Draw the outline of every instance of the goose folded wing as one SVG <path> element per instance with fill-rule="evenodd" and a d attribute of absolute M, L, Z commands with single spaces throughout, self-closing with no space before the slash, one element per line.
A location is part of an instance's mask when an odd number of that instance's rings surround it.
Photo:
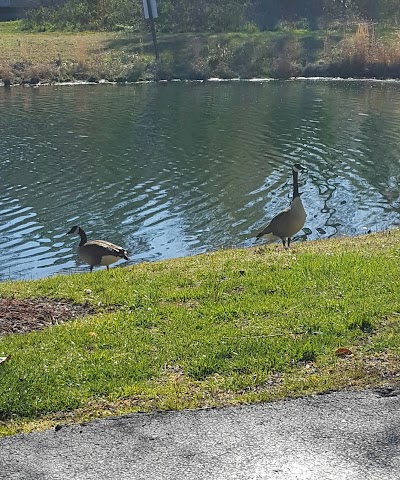
<path fill-rule="evenodd" d="M 260 238 L 262 236 L 270 233 L 274 233 L 282 227 L 282 224 L 284 224 L 289 213 L 291 209 L 290 205 L 289 207 L 277 214 L 266 226 L 262 231 L 257 234 L 256 238 Z"/>
<path fill-rule="evenodd" d="M 92 246 L 89 248 L 96 248 L 101 255 L 111 255 L 120 257 L 128 260 L 127 251 L 123 248 L 110 242 L 105 241 L 101 240 L 90 241 L 86 242 L 85 246 Z"/>

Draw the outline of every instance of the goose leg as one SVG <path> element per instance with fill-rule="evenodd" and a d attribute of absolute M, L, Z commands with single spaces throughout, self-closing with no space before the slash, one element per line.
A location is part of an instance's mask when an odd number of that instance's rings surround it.
<path fill-rule="evenodd" d="M 288 239 L 288 249 L 290 246 L 291 239 L 289 236 Z"/>
<path fill-rule="evenodd" d="M 107 264 L 107 272 L 109 270 L 109 266 Z"/>
<path fill-rule="evenodd" d="M 90 265 L 90 271 L 91 273 L 93 269 L 93 265 Z"/>
<path fill-rule="evenodd" d="M 286 248 L 286 241 L 283 237 L 282 239 L 282 242 L 284 247 Z"/>

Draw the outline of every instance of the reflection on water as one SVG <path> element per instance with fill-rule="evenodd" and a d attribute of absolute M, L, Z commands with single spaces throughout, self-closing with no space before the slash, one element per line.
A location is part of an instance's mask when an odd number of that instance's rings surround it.
<path fill-rule="evenodd" d="M 312 239 L 381 230 L 400 223 L 399 172 L 400 144 L 400 84 L 384 83 L 294 81 L 286 82 L 145 84 L 126 86 L 91 86 L 0 89 L 0 166 L 1 170 L 0 211 L 0 251 L 2 258 L 0 278 L 36 278 L 64 271 L 88 269 L 76 263 L 77 238 L 64 235 L 73 224 L 83 225 L 90 238 L 108 239 L 129 249 L 130 263 L 188 255 L 228 246 L 248 246 L 254 243 L 253 236 L 271 217 L 288 204 L 291 192 L 291 164 L 298 161 L 306 165 L 309 171 L 301 180 L 302 197 L 308 216 L 303 237 Z"/>

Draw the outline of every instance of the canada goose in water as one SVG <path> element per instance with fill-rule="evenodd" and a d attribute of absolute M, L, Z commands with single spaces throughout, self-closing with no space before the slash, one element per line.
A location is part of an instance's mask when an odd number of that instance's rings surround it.
<path fill-rule="evenodd" d="M 109 265 L 123 258 L 129 260 L 126 250 L 119 246 L 103 240 L 98 240 L 88 241 L 87 236 L 83 229 L 78 226 L 74 226 L 66 233 L 69 234 L 76 233 L 80 235 L 80 241 L 78 249 L 78 253 L 81 259 L 86 263 L 90 265 L 90 271 L 91 273 L 94 266 L 107 266 L 107 270 L 109 269 Z"/>
<path fill-rule="evenodd" d="M 257 234 L 256 238 L 258 239 L 264 235 L 270 234 L 281 239 L 284 247 L 286 247 L 286 238 L 287 240 L 287 246 L 290 246 L 291 237 L 296 233 L 304 226 L 306 218 L 306 213 L 303 206 L 298 189 L 298 173 L 306 168 L 297 163 L 292 166 L 293 180 L 293 197 L 290 206 L 276 215 L 261 232 Z"/>

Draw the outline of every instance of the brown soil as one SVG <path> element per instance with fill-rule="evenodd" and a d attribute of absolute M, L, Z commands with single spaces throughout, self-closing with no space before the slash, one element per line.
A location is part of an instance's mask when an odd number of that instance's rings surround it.
<path fill-rule="evenodd" d="M 39 330 L 52 325 L 94 313 L 94 309 L 89 305 L 80 305 L 64 300 L 55 300 L 42 298 L 44 299 L 0 299 L 0 336 L 13 333 L 26 333 L 35 330 Z"/>

